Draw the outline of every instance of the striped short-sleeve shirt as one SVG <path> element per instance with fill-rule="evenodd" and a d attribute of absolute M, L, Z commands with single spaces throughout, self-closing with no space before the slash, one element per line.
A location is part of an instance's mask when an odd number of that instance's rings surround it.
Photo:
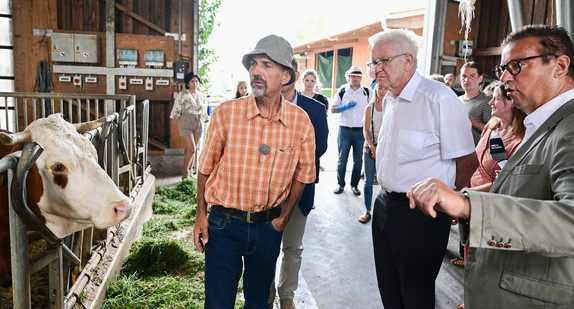
<path fill-rule="evenodd" d="M 199 172 L 208 176 L 205 188 L 205 198 L 208 204 L 217 205 L 248 211 L 261 211 L 278 205 L 288 197 L 293 179 L 303 183 L 312 183 L 315 179 L 315 169 L 314 158 L 315 150 L 314 129 L 305 111 L 296 105 L 290 104 L 281 97 L 281 104 L 279 112 L 271 120 L 260 115 L 254 96 L 249 96 L 225 102 L 215 109 L 207 133 L 206 142 L 199 159 Z"/>

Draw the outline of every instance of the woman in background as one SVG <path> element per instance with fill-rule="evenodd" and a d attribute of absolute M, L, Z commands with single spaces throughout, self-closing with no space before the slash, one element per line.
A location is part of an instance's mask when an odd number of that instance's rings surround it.
<path fill-rule="evenodd" d="M 523 122 L 526 116 L 524 112 L 515 107 L 507 94 L 503 83 L 499 82 L 492 85 L 493 93 L 493 97 L 489 103 L 492 108 L 492 117 L 486 124 L 482 133 L 481 138 L 476 148 L 476 152 L 479 160 L 479 166 L 472 176 L 470 181 L 470 185 L 468 189 L 473 190 L 488 192 L 503 166 L 506 161 L 514 153 L 524 137 L 525 129 Z M 506 159 L 501 161 L 494 160 L 491 156 L 490 152 L 489 141 L 493 138 L 501 138 L 506 152 Z M 451 264 L 461 267 L 465 267 L 465 251 L 461 245 L 460 255 L 451 260 Z"/>
<path fill-rule="evenodd" d="M 312 69 L 308 69 L 303 72 L 303 81 L 305 89 L 301 93 L 306 96 L 314 99 L 324 104 L 326 109 L 328 110 L 329 105 L 327 97 L 319 93 L 315 92 L 314 89 L 318 82 L 319 77 L 316 71 Z"/>
<path fill-rule="evenodd" d="M 364 169 L 364 202 L 366 211 L 358 218 L 359 222 L 365 224 L 370 221 L 371 217 L 373 186 L 376 175 L 376 170 L 375 161 L 378 135 L 381 127 L 383 116 L 383 106 L 382 101 L 387 92 L 387 90 L 380 85 L 378 83 L 375 88 L 374 95 L 370 103 L 366 106 L 363 121 L 363 133 L 365 140 L 363 155 Z"/>
<path fill-rule="evenodd" d="M 523 123 L 526 116 L 524 112 L 515 107 L 507 93 L 502 82 L 498 81 L 492 85 L 493 97 L 489 103 L 492 108 L 492 117 L 486 124 L 482 133 L 481 138 L 476 148 L 476 152 L 479 160 L 479 166 L 471 178 L 470 185 L 468 189 L 473 190 L 488 192 L 506 162 L 513 154 L 521 143 L 526 129 Z M 490 153 L 489 141 L 493 138 L 501 138 L 506 152 L 506 156 L 505 160 L 494 160 Z M 451 264 L 460 267 L 465 267 L 466 256 L 470 247 L 461 245 L 461 255 L 451 260 Z M 464 304 L 459 304 L 456 309 L 464 309 Z"/>
<path fill-rule="evenodd" d="M 192 168 L 198 143 L 202 133 L 202 119 L 207 119 L 206 108 L 207 103 L 205 95 L 198 91 L 198 87 L 201 81 L 200 76 L 192 72 L 186 74 L 184 78 L 185 90 L 181 91 L 176 99 L 169 118 L 178 120 L 178 125 L 179 133 L 184 145 L 184 178 L 190 178 L 193 173 Z"/>
<path fill-rule="evenodd" d="M 236 90 L 235 99 L 237 99 L 241 97 L 249 95 L 248 90 L 247 82 L 245 81 L 240 81 L 237 83 Z"/>

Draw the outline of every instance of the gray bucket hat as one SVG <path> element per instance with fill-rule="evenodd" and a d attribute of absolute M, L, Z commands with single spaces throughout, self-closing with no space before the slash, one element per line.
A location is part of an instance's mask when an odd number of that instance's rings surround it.
<path fill-rule="evenodd" d="M 247 70 L 249 70 L 251 58 L 255 55 L 261 54 L 265 54 L 274 61 L 279 64 L 290 70 L 291 74 L 291 79 L 286 85 L 292 84 L 295 80 L 295 71 L 291 65 L 293 57 L 293 49 L 289 42 L 282 37 L 272 34 L 261 39 L 256 45 L 255 49 L 243 56 L 242 63 Z"/>

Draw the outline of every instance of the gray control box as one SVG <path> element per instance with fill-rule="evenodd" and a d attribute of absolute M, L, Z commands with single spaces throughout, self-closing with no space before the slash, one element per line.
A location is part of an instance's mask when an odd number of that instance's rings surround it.
<path fill-rule="evenodd" d="M 97 35 L 78 34 L 74 34 L 74 61 L 81 63 L 99 63 L 99 39 Z"/>
<path fill-rule="evenodd" d="M 51 33 L 51 54 L 53 62 L 67 62 L 90 63 L 99 63 L 99 39 L 97 35 L 60 33 Z"/>
<path fill-rule="evenodd" d="M 74 34 L 60 33 L 52 33 L 51 38 L 51 56 L 53 62 L 74 62 Z"/>

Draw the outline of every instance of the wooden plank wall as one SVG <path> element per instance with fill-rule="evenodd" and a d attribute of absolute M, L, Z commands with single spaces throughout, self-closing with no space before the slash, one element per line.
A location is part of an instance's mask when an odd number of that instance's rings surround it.
<path fill-rule="evenodd" d="M 106 2 L 101 0 L 13 0 L 15 79 L 15 89 L 19 92 L 33 92 L 36 79 L 38 63 L 43 60 L 51 66 L 57 64 L 105 67 L 105 32 L 106 28 L 105 12 Z M 139 49 L 138 68 L 145 68 L 143 56 L 145 50 L 164 50 L 165 62 L 172 62 L 180 60 L 178 53 L 178 42 L 171 37 L 167 37 L 116 8 L 116 48 Z M 144 85 L 129 85 L 127 90 L 116 90 L 116 94 L 135 94 L 138 100 L 150 99 L 151 103 L 150 116 L 152 120 L 150 126 L 150 139 L 154 139 L 167 147 L 181 148 L 181 142 L 178 135 L 176 122 L 168 118 L 171 107 L 172 94 L 183 86 L 172 81 L 170 86 L 154 86 L 154 91 L 146 91 Z M 100 38 L 100 62 L 96 64 L 64 63 L 51 62 L 51 41 L 49 36 L 33 35 L 33 29 L 48 29 L 54 32 L 94 34 Z M 116 0 L 116 3 L 123 6 L 166 32 L 178 33 L 178 0 Z M 61 93 L 86 93 L 105 94 L 107 89 L 105 76 L 91 75 L 99 78 L 97 84 L 84 84 L 82 88 L 68 83 L 60 83 L 58 77 L 62 74 L 52 74 L 53 91 Z M 192 60 L 193 20 L 193 1 L 183 1 L 182 31 L 186 36 L 186 40 L 182 42 L 182 55 Z"/>
<path fill-rule="evenodd" d="M 480 11 L 480 15 L 485 17 L 480 19 L 479 24 L 476 30 L 477 34 L 477 38 L 475 42 L 475 52 L 477 52 L 476 62 L 483 66 L 485 73 L 492 78 L 495 78 L 491 70 L 494 66 L 500 63 L 500 49 L 498 48 L 503 39 L 512 31 L 508 10 L 507 1 L 491 0 L 483 0 L 477 7 L 477 11 Z M 545 24 L 556 25 L 556 9 L 554 0 L 522 0 L 524 20 L 525 24 Z"/>

